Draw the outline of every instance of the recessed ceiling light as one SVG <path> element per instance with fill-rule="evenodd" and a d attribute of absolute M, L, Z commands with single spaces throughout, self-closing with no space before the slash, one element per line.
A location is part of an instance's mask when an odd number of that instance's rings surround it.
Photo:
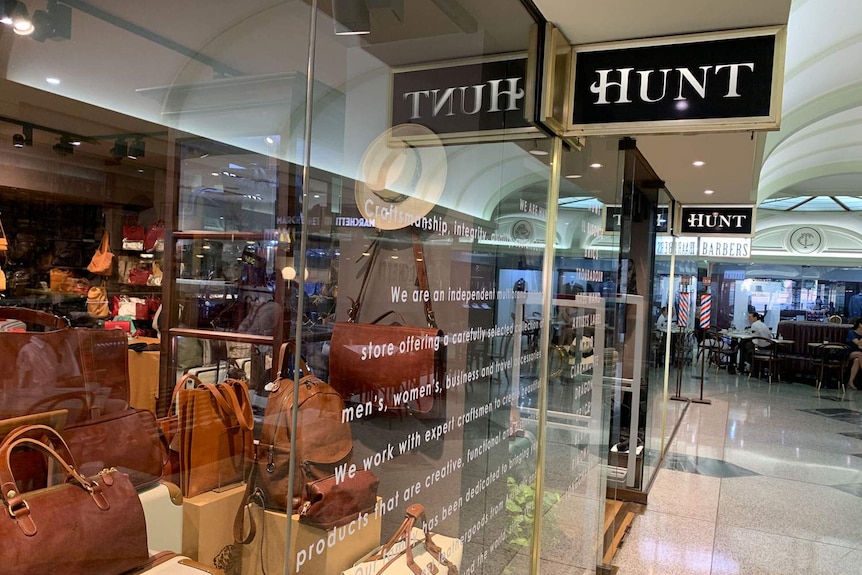
<path fill-rule="evenodd" d="M 569 174 L 571 175 L 566 175 L 565 178 L 570 179 L 576 179 L 584 177 L 580 174 Z"/>
<path fill-rule="evenodd" d="M 140 173 L 144 173 L 144 169 L 138 169 L 137 172 Z"/>
<path fill-rule="evenodd" d="M 46 77 L 46 82 L 52 85 L 59 85 L 61 82 L 61 80 L 57 78 L 53 77 L 48 77 L 47 79 Z"/>
<path fill-rule="evenodd" d="M 701 167 L 705 165 L 705 162 L 703 161 L 697 160 L 692 163 L 693 166 L 697 167 Z"/>
<path fill-rule="evenodd" d="M 589 164 L 590 169 L 591 168 L 596 169 L 603 167 L 603 164 L 596 162 Z"/>
<path fill-rule="evenodd" d="M 274 140 L 272 137 L 268 136 L 266 137 L 265 138 L 265 142 L 270 145 L 274 144 Z"/>
<path fill-rule="evenodd" d="M 709 195 L 710 195 L 714 194 L 714 190 L 708 189 L 706 190 L 704 190 L 704 194 Z"/>
<path fill-rule="evenodd" d="M 534 149 L 529 151 L 530 154 L 536 156 L 547 156 L 549 152 L 539 149 Z"/>
<path fill-rule="evenodd" d="M 219 172 L 211 172 L 211 175 L 214 176 L 218 176 L 220 175 Z"/>

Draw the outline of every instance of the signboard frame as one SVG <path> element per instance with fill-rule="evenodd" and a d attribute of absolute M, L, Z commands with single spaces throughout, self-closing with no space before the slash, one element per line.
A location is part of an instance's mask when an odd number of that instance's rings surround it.
<path fill-rule="evenodd" d="M 764 27 L 685 35 L 660 37 L 648 39 L 572 46 L 570 89 L 572 103 L 564 136 L 653 134 L 668 134 L 702 132 L 763 130 L 777 130 L 780 125 L 786 43 L 786 26 L 770 26 Z M 727 40 L 755 38 L 769 35 L 774 38 L 771 85 L 769 97 L 769 113 L 760 116 L 684 119 L 668 119 L 590 123 L 575 123 L 574 118 L 575 101 L 578 96 L 575 92 L 578 55 L 590 52 L 609 52 L 641 48 L 682 46 L 694 43 L 707 43 Z"/>

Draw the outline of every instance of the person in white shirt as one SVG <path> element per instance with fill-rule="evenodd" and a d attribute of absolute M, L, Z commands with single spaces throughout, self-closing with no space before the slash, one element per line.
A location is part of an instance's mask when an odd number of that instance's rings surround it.
<path fill-rule="evenodd" d="M 660 314 L 656 320 L 655 329 L 657 337 L 661 337 L 662 332 L 666 332 L 668 328 L 668 310 L 667 306 L 663 306 L 660 311 Z"/>
<path fill-rule="evenodd" d="M 738 371 L 746 374 L 750 365 L 755 346 L 760 347 L 767 345 L 767 342 L 763 341 L 753 342 L 752 339 L 744 339 L 740 346 L 739 364 Z M 753 337 L 762 338 L 768 340 L 773 337 L 768 327 L 762 320 L 762 316 L 756 312 L 748 312 L 748 319 L 751 331 Z"/>

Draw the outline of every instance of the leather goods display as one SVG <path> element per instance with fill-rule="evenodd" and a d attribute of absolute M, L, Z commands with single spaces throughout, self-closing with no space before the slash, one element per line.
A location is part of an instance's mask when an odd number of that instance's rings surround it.
<path fill-rule="evenodd" d="M 430 573 L 436 573 L 440 575 L 458 575 L 463 554 L 463 545 L 459 539 L 447 537 L 427 531 L 423 531 L 422 526 L 427 523 L 424 507 L 420 504 L 412 504 L 407 509 L 405 518 L 392 538 L 385 544 L 359 560 L 353 567 L 342 572 L 342 575 L 354 575 L 358 573 L 365 575 L 412 575 Z"/>
<path fill-rule="evenodd" d="M 145 238 L 146 233 L 146 229 L 142 226 L 137 224 L 130 224 L 128 225 L 123 225 L 123 239 L 131 241 L 139 241 L 143 242 Z"/>
<path fill-rule="evenodd" d="M 112 275 L 113 261 L 114 255 L 110 250 L 110 241 L 107 229 L 103 234 L 100 244 L 87 267 L 87 270 L 94 274 L 106 276 Z"/>
<path fill-rule="evenodd" d="M 305 484 L 306 491 L 299 515 L 299 521 L 312 527 L 327 530 L 347 524 L 364 513 L 373 513 L 375 509 L 379 480 L 371 471 L 360 470 L 352 477 L 346 477 L 337 482 L 335 475 Z"/>
<path fill-rule="evenodd" d="M 293 343 L 286 343 L 281 346 L 279 357 L 279 376 L 275 381 L 266 406 L 257 455 L 250 483 L 262 491 L 267 509 L 283 511 L 299 509 L 306 483 L 331 476 L 338 466 L 351 463 L 353 450 L 352 434 L 348 423 L 342 421 L 343 402 L 341 396 L 329 385 L 312 374 L 303 360 L 300 365 L 302 376 L 299 382 L 298 396 L 294 397 L 294 380 L 288 373 L 290 363 L 287 356 L 292 356 Z M 289 464 L 291 453 L 291 433 L 296 433 L 295 473 L 292 494 L 288 494 Z M 298 403 L 298 420 L 291 422 L 294 401 Z"/>
<path fill-rule="evenodd" d="M 184 496 L 193 497 L 207 491 L 242 481 L 245 467 L 253 455 L 253 438 L 254 420 L 248 388 L 244 381 L 237 380 L 228 380 L 217 384 L 202 383 L 193 389 L 180 388 L 177 394 L 180 473 L 180 484 Z"/>
<path fill-rule="evenodd" d="M 86 475 L 93 475 L 105 468 L 115 468 L 128 475 L 135 488 L 143 488 L 157 483 L 162 478 L 163 468 L 169 452 L 153 413 L 144 409 L 130 409 L 98 417 L 66 428 L 63 434 L 80 471 Z"/>
<path fill-rule="evenodd" d="M 102 319 L 111 316 L 111 312 L 109 306 L 107 288 L 103 286 L 91 286 L 87 293 L 87 311 L 93 318 Z"/>
<path fill-rule="evenodd" d="M 0 292 L 4 292 L 5 291 L 7 286 L 6 281 L 6 277 L 5 273 L 2 269 L 2 267 L 0 267 Z"/>
<path fill-rule="evenodd" d="M 19 308 L 0 307 L 0 319 L 16 319 L 27 323 L 30 330 L 37 326 L 55 331 L 3 332 L 0 338 L 0 419 L 57 409 L 69 409 L 67 424 L 72 425 L 94 417 L 128 409 L 129 404 L 128 353 L 126 336 L 122 331 L 81 328 L 68 328 L 65 319 L 42 312 Z"/>
<path fill-rule="evenodd" d="M 85 478 L 78 470 L 61 436 L 48 426 L 35 425 L 19 428 L 8 435 L 0 446 L 0 495 L 6 510 L 0 518 L 0 537 L 3 541 L 0 551 L 0 564 L 15 573 L 38 574 L 61 571 L 66 575 L 120 575 L 145 563 L 148 559 L 145 518 L 139 498 L 127 476 L 114 470 L 105 470 L 94 477 Z M 25 447 L 40 452 L 56 463 L 67 480 L 44 489 L 20 493 L 9 463 L 11 451 Z"/>
<path fill-rule="evenodd" d="M 138 265 L 128 270 L 128 283 L 131 285 L 144 286 L 148 285 L 148 281 L 152 274 L 150 268 L 143 264 L 138 264 Z"/>
<path fill-rule="evenodd" d="M 378 241 L 371 248 L 371 258 L 366 268 L 359 293 L 348 313 L 348 321 L 335 323 L 330 344 L 330 383 L 345 399 L 357 393 L 362 402 L 373 401 L 376 405 L 381 398 L 388 411 L 426 413 L 443 408 L 444 392 L 437 388 L 445 376 L 445 349 L 442 343 L 443 332 L 438 329 L 430 301 L 423 302 L 427 327 L 413 327 L 401 325 L 383 325 L 378 323 L 393 312 L 387 312 L 370 323 L 359 323 L 359 314 L 367 288 L 369 276 L 379 255 L 380 246 Z M 428 292 L 428 282 L 422 247 L 418 237 L 413 236 L 413 248 L 419 291 Z M 360 351 L 370 344 L 385 348 L 391 345 L 396 350 L 405 350 L 392 355 L 384 354 L 362 358 Z"/>

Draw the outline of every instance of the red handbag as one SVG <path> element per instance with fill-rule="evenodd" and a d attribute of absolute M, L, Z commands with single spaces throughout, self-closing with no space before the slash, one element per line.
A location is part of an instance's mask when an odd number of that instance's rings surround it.
<path fill-rule="evenodd" d="M 129 279 L 128 283 L 131 285 L 146 286 L 149 278 L 152 275 L 150 270 L 146 267 L 142 266 L 132 268 L 129 272 Z"/>
<path fill-rule="evenodd" d="M 144 227 L 136 224 L 132 225 L 123 225 L 123 239 L 129 241 L 144 241 L 145 239 L 146 231 Z"/>
<path fill-rule="evenodd" d="M 165 225 L 164 221 L 160 221 L 147 228 L 146 235 L 144 239 L 144 249 L 147 251 L 163 251 L 164 247 Z"/>

